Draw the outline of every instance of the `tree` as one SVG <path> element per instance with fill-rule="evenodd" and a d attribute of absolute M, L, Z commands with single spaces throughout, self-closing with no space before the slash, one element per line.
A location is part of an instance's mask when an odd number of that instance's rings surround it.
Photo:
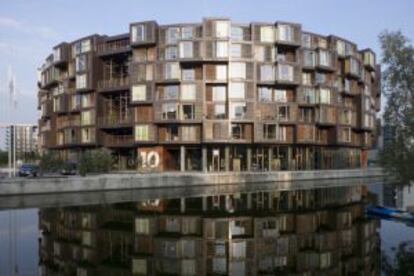
<path fill-rule="evenodd" d="M 385 126 L 389 126 L 395 130 L 395 136 L 384 148 L 380 154 L 380 163 L 403 182 L 408 182 L 414 180 L 414 48 L 409 39 L 404 36 L 400 31 L 394 32 L 384 31 L 379 36 L 382 52 L 382 59 L 381 61 L 383 69 L 382 76 L 382 90 L 387 100 L 387 104 L 383 116 L 383 121 Z"/>
<path fill-rule="evenodd" d="M 112 167 L 113 160 L 111 154 L 108 150 L 104 149 L 98 149 L 96 150 L 92 150 L 84 152 L 81 157 L 79 164 L 79 173 L 84 176 L 88 173 L 106 173 L 110 171 Z"/>
<path fill-rule="evenodd" d="M 8 163 L 8 152 L 6 151 L 0 150 L 0 167 L 3 166 L 7 165 Z"/>
<path fill-rule="evenodd" d="M 56 153 L 52 152 L 48 152 L 43 154 L 40 158 L 39 165 L 41 171 L 44 172 L 58 172 L 63 168 L 64 164 L 64 162 Z"/>

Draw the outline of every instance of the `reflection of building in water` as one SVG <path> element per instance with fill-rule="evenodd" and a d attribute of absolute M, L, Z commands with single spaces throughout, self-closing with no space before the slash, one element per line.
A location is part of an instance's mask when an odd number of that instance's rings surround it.
<path fill-rule="evenodd" d="M 364 202 L 365 190 L 359 186 L 326 189 L 295 191 L 272 191 L 187 198 L 152 200 L 103 206 L 96 206 L 44 209 L 40 211 L 40 227 L 42 231 L 40 242 L 40 275 L 54 275 L 61 273 L 68 275 L 148 275 L 160 274 L 201 275 L 210 274 L 247 275 L 280 273 L 292 275 L 377 275 L 379 271 L 379 239 L 377 233 L 378 221 L 364 217 Z"/>

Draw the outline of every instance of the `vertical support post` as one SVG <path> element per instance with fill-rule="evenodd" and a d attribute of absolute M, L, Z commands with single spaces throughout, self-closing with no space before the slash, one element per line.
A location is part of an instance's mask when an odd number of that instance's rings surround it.
<path fill-rule="evenodd" d="M 186 211 L 186 207 L 185 198 L 180 198 L 180 211 L 181 213 L 185 213 Z"/>
<path fill-rule="evenodd" d="M 247 149 L 247 171 L 251 171 L 252 155 L 252 149 L 250 145 Z"/>
<path fill-rule="evenodd" d="M 292 162 L 292 146 L 289 145 L 288 148 L 288 157 L 287 155 L 288 161 L 288 170 L 294 170 Z"/>
<path fill-rule="evenodd" d="M 180 146 L 180 171 L 183 172 L 185 171 L 185 146 Z"/>
<path fill-rule="evenodd" d="M 247 193 L 247 208 L 248 210 L 252 209 L 252 195 L 251 193 Z"/>
<path fill-rule="evenodd" d="M 16 140 L 17 142 L 16 135 L 16 125 L 14 125 L 13 130 L 13 175 L 15 178 L 16 174 Z"/>
<path fill-rule="evenodd" d="M 268 171 L 272 171 L 272 167 L 273 153 L 273 148 L 270 146 L 269 145 L 268 152 Z"/>
<path fill-rule="evenodd" d="M 230 148 L 227 144 L 225 147 L 225 170 L 227 173 L 230 169 Z"/>
<path fill-rule="evenodd" d="M 207 203 L 207 196 L 203 196 L 202 199 L 202 210 L 203 212 L 207 211 L 208 206 Z"/>
<path fill-rule="evenodd" d="M 10 124 L 8 131 L 9 140 L 8 151 L 8 171 L 9 177 L 12 177 L 12 128 Z"/>
<path fill-rule="evenodd" d="M 207 172 L 207 150 L 206 146 L 203 145 L 202 148 L 202 170 L 203 172 Z"/>

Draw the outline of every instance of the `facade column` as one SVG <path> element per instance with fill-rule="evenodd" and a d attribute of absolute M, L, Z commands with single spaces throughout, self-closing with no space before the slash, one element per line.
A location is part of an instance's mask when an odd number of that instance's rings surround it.
<path fill-rule="evenodd" d="M 202 170 L 203 172 L 207 172 L 208 171 L 207 162 L 207 147 L 203 145 L 202 148 Z"/>
<path fill-rule="evenodd" d="M 186 211 L 186 207 L 185 198 L 180 198 L 180 211 L 181 213 L 185 213 Z"/>
<path fill-rule="evenodd" d="M 288 160 L 288 170 L 293 170 L 292 165 L 292 147 L 290 144 L 288 147 L 288 152 L 287 156 Z"/>
<path fill-rule="evenodd" d="M 247 193 L 247 208 L 248 210 L 252 209 L 252 195 L 251 193 Z"/>
<path fill-rule="evenodd" d="M 251 171 L 252 157 L 252 149 L 250 145 L 247 149 L 247 171 Z"/>
<path fill-rule="evenodd" d="M 203 196 L 202 199 L 202 210 L 203 212 L 207 211 L 208 206 L 207 201 L 207 196 Z"/>
<path fill-rule="evenodd" d="M 180 171 L 183 172 L 185 171 L 185 146 L 180 146 Z"/>
<path fill-rule="evenodd" d="M 268 171 L 272 171 L 272 166 L 273 154 L 273 150 L 271 146 L 269 146 L 268 151 Z"/>
<path fill-rule="evenodd" d="M 226 172 L 230 171 L 230 148 L 227 144 L 225 147 L 225 170 Z"/>

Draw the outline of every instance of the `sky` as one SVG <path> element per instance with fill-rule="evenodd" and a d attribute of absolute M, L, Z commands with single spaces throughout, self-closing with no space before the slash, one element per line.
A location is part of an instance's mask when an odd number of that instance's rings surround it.
<path fill-rule="evenodd" d="M 160 24 L 169 24 L 185 22 L 200 22 L 203 17 L 216 16 L 230 17 L 233 21 L 240 22 L 263 21 L 269 22 L 284 21 L 301 23 L 304 30 L 327 35 L 334 34 L 355 42 L 361 49 L 369 47 L 379 55 L 378 34 L 384 30 L 400 30 L 410 39 L 414 39 L 414 0 L 408 0 L 346 0 L 342 1 L 324 0 L 166 0 L 120 0 L 114 1 L 103 0 L 0 0 L 0 124 L 9 121 L 7 109 L 11 107 L 6 99 L 8 72 L 13 72 L 18 93 L 16 110 L 11 118 L 18 123 L 37 123 L 37 70 L 54 46 L 63 41 L 69 42 L 81 37 L 94 33 L 111 35 L 128 32 L 129 22 L 155 20 Z M 4 139 L 0 132 L 0 148 Z"/>

